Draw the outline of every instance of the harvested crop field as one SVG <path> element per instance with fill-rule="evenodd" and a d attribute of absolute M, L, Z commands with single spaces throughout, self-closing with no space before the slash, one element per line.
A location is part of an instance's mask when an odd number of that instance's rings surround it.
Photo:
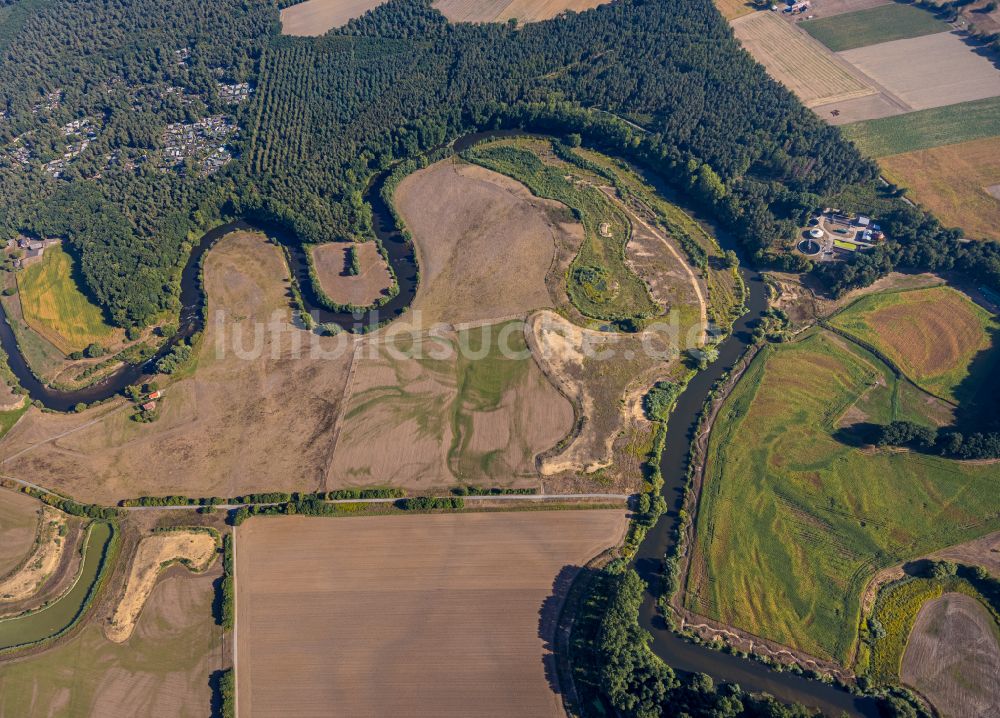
<path fill-rule="evenodd" d="M 81 351 L 92 343 L 105 344 L 120 339 L 122 332 L 106 324 L 101 309 L 90 302 L 74 281 L 74 259 L 58 245 L 51 245 L 45 249 L 41 260 L 27 267 L 17 274 L 19 297 L 25 323 L 65 354 L 75 351 Z"/>
<path fill-rule="evenodd" d="M 290 6 L 281 10 L 280 17 L 282 34 L 296 36 L 316 36 L 323 35 L 332 28 L 339 27 L 370 10 L 383 4 L 386 0 L 307 0 Z"/>
<path fill-rule="evenodd" d="M 1000 97 L 908 113 L 903 115 L 845 125 L 841 131 L 865 153 L 873 157 L 881 157 L 1000 135 Z"/>
<path fill-rule="evenodd" d="M 0 580 L 0 601 L 7 603 L 22 601 L 35 595 L 55 572 L 59 566 L 66 548 L 65 536 L 68 532 L 69 519 L 65 514 L 45 505 L 42 510 L 38 539 L 23 565 L 17 570 Z"/>
<path fill-rule="evenodd" d="M 385 260 L 379 252 L 375 242 L 333 242 L 315 246 L 308 249 L 321 288 L 332 301 L 340 305 L 369 306 L 392 286 L 393 280 Z M 350 263 L 349 252 L 352 248 L 357 254 L 360 271 L 355 275 L 349 274 L 346 269 Z"/>
<path fill-rule="evenodd" d="M 132 718 L 137 715 L 170 718 L 209 715 L 213 698 L 208 679 L 214 671 L 223 669 L 222 634 L 213 617 L 212 604 L 215 594 L 213 583 L 221 573 L 214 569 L 200 575 L 173 572 L 157 584 L 130 640 L 122 645 L 107 641 L 100 625 L 95 621 L 71 639 L 44 652 L 0 665 L 0 718 L 22 718 L 26 716 L 68 716 L 72 718 Z"/>
<path fill-rule="evenodd" d="M 974 398 L 982 379 L 990 373 L 997 360 L 993 336 L 1000 329 L 1000 325 L 985 311 L 961 293 L 949 287 L 943 286 L 902 292 L 890 292 L 865 296 L 830 319 L 831 324 L 874 346 L 894 363 L 913 381 L 936 396 L 957 401 Z"/>
<path fill-rule="evenodd" d="M 0 490 L 0 577 L 4 577 L 22 563 L 32 549 L 39 523 L 41 503 L 24 494 L 12 491 Z"/>
<path fill-rule="evenodd" d="M 732 20 L 749 14 L 756 11 L 751 3 L 746 0 L 714 0 L 714 4 L 721 14 L 728 20 Z"/>
<path fill-rule="evenodd" d="M 333 431 L 353 354 L 353 339 L 344 335 L 321 337 L 294 327 L 290 322 L 288 270 L 279 249 L 259 235 L 238 232 L 223 239 L 206 255 L 205 272 L 208 301 L 208 324 L 196 356 L 197 372 L 184 371 L 166 389 L 156 422 L 143 424 L 131 420 L 132 409 L 120 402 L 101 406 L 78 415 L 46 414 L 32 408 L 0 443 L 4 471 L 65 492 L 80 500 L 107 503 L 144 494 L 233 495 L 255 491 L 323 489 L 333 448 Z"/>
<path fill-rule="evenodd" d="M 930 12 L 910 5 L 893 3 L 873 8 L 835 16 L 803 21 L 799 26 L 834 52 L 838 52 L 895 40 L 917 37 L 935 33 L 947 32 L 950 28 Z"/>
<path fill-rule="evenodd" d="M 236 543 L 236 569 L 239 670 L 237 676 L 241 717 L 293 714 L 304 718 L 337 715 L 462 716 L 466 718 L 564 715 L 560 698 L 548 679 L 550 625 L 574 570 L 623 538 L 627 518 L 621 510 L 459 514 L 327 519 L 293 517 L 252 519 L 239 528 Z"/>
<path fill-rule="evenodd" d="M 175 563 L 182 563 L 192 571 L 199 572 L 206 570 L 215 558 L 219 545 L 216 535 L 203 531 L 185 530 L 175 530 L 153 534 L 141 540 L 133 557 L 124 592 L 120 599 L 110 620 L 105 627 L 105 633 L 109 640 L 119 644 L 128 640 L 161 572 Z"/>
<path fill-rule="evenodd" d="M 451 22 L 505 22 L 511 19 L 517 19 L 520 24 L 550 19 L 566 11 L 580 12 L 597 7 L 611 0 L 434 0 L 433 6 L 444 14 Z"/>
<path fill-rule="evenodd" d="M 415 318 L 418 311 L 424 328 L 438 322 L 454 323 L 505 318 L 539 308 L 555 306 L 566 290 L 556 282 L 551 292 L 546 282 L 549 275 L 558 273 L 553 265 L 569 263 L 583 239 L 583 228 L 560 203 L 537 198 L 522 184 L 508 177 L 476 165 L 444 160 L 406 177 L 397 188 L 393 201 L 412 234 L 417 249 L 421 278 L 412 313 Z"/>
<path fill-rule="evenodd" d="M 888 367 L 871 354 L 830 332 L 813 330 L 797 340 L 760 352 L 723 406 L 711 432 L 685 604 L 692 611 L 823 658 L 849 662 L 857 642 L 861 598 L 870 579 L 882 569 L 1000 529 L 1000 465 L 951 461 L 936 456 L 871 449 L 851 433 L 856 422 L 884 424 L 900 417 L 896 398 L 899 381 Z"/>
<path fill-rule="evenodd" d="M 984 606 L 974 598 L 960 593 L 947 593 L 938 598 L 927 602 L 920 609 L 902 659 L 900 676 L 904 683 L 915 688 L 928 698 L 942 715 L 984 718 L 1000 714 L 1000 629 Z"/>
<path fill-rule="evenodd" d="M 794 92 L 806 106 L 811 107 L 873 94 L 877 91 L 863 75 L 855 71 L 812 37 L 770 12 L 757 12 L 733 21 L 732 26 L 736 36 L 747 50 L 765 67 L 770 75 Z"/>
<path fill-rule="evenodd" d="M 884 157 L 878 161 L 887 179 L 910 190 L 910 197 L 932 211 L 945 226 L 961 227 L 968 238 L 1000 240 L 1000 191 L 989 189 L 1000 184 L 1000 136 Z"/>
<path fill-rule="evenodd" d="M 557 443 L 573 426 L 573 410 L 536 365 L 526 344 L 521 321 L 495 325 L 485 325 L 456 332 L 436 332 L 434 336 L 386 333 L 361 349 L 354 371 L 332 463 L 334 483 L 391 485 L 423 490 L 463 482 L 509 486 L 537 486 L 536 456 Z"/>
<path fill-rule="evenodd" d="M 920 110 L 993 97 L 1000 95 L 1000 72 L 990 59 L 973 51 L 958 34 L 949 31 L 916 38 L 897 40 L 838 53 L 838 57 L 842 58 L 915 110 Z"/>

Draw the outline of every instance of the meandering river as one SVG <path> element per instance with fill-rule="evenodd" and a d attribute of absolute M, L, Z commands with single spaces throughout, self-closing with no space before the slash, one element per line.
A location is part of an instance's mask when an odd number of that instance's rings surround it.
<path fill-rule="evenodd" d="M 635 563 L 637 571 L 652 586 L 658 585 L 664 555 L 671 546 L 687 472 L 687 454 L 704 402 L 714 383 L 736 363 L 750 344 L 752 325 L 766 309 L 766 289 L 758 271 L 742 267 L 740 271 L 748 290 L 748 312 L 735 323 L 732 334 L 719 347 L 719 359 L 691 380 L 671 416 L 660 469 L 665 482 L 663 493 L 670 509 L 648 533 L 638 552 Z M 798 702 L 824 710 L 827 715 L 876 715 L 874 700 L 858 698 L 826 684 L 787 673 L 779 673 L 757 662 L 722 653 L 681 639 L 666 628 L 656 609 L 656 597 L 649 592 L 640 610 L 640 624 L 653 635 L 652 650 L 671 666 L 682 671 L 706 673 L 721 682 L 734 682 L 754 692 L 765 691 L 787 702 Z M 356 314 L 327 311 L 316 304 L 303 249 L 287 232 L 268 231 L 290 250 L 292 270 L 302 291 L 306 311 L 312 312 L 320 323 L 334 323 L 346 329 L 398 316 L 411 304 L 417 288 L 417 269 L 413 249 L 396 229 L 392 216 L 380 193 L 387 174 L 376 176 L 364 195 L 372 207 L 375 233 L 385 248 L 399 284 L 399 294 L 374 314 L 367 312 Z M 46 386 L 33 375 L 19 349 L 11 327 L 4 321 L 0 322 L 0 344 L 7 353 L 9 366 L 31 398 L 50 408 L 65 411 L 80 402 L 89 403 L 106 399 L 149 376 L 156 360 L 170 349 L 169 345 L 145 365 L 123 367 L 100 382 L 77 391 L 59 391 Z M 200 276 L 203 255 L 218 239 L 234 231 L 258 229 L 245 221 L 236 221 L 214 228 L 199 240 L 182 271 L 180 329 L 170 344 L 188 338 L 204 328 L 203 312 L 205 297 Z M 453 143 L 458 152 L 485 138 L 525 134 L 521 131 L 499 131 L 468 134 Z"/>

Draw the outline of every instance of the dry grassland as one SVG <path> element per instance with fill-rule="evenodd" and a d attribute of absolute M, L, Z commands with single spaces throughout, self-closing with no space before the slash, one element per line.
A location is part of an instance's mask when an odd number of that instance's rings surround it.
<path fill-rule="evenodd" d="M 746 0 L 714 0 L 714 4 L 723 16 L 725 18 L 730 21 L 749 14 L 755 12 L 755 8 Z"/>
<path fill-rule="evenodd" d="M 1000 630 L 987 610 L 975 599 L 964 594 L 947 593 L 939 598 L 927 602 L 920 609 L 912 630 L 901 662 L 900 677 L 905 684 L 914 687 L 927 697 L 942 715 L 980 717 L 1000 715 Z"/>
<path fill-rule="evenodd" d="M 318 337 L 290 326 L 288 271 L 279 249 L 259 235 L 239 233 L 226 237 L 207 255 L 205 268 L 209 322 L 197 355 L 197 371 L 168 386 L 158 421 L 148 424 L 135 423 L 118 403 L 74 415 L 44 414 L 32 408 L 0 443 L 4 471 L 67 493 L 80 500 L 107 503 L 144 494 L 233 495 L 254 491 L 311 490 L 323 487 L 333 447 L 333 431 L 352 357 L 350 337 Z M 328 354 L 311 357 L 310 342 Z M 303 342 L 300 359 L 293 354 L 295 342 Z"/>
<path fill-rule="evenodd" d="M 323 290 L 334 302 L 345 305 L 368 306 L 392 286 L 392 278 L 387 265 L 374 241 L 358 243 L 336 242 L 318 245 L 309 249 L 316 272 Z M 345 274 L 345 268 L 348 263 L 348 252 L 352 245 L 357 253 L 360 266 L 360 273 L 356 275 Z"/>
<path fill-rule="evenodd" d="M 568 10 L 580 12 L 597 7 L 611 0 L 434 0 L 433 6 L 453 22 L 505 22 L 510 19 L 517 19 L 520 24 L 550 19 Z"/>
<path fill-rule="evenodd" d="M 615 441 L 626 428 L 649 426 L 641 407 L 642 397 L 657 380 L 666 378 L 679 368 L 674 348 L 672 358 L 648 356 L 643 344 L 665 354 L 671 353 L 662 336 L 650 333 L 632 335 L 603 332 L 577 327 L 555 313 L 544 311 L 533 316 L 529 322 L 530 345 L 534 355 L 546 373 L 574 403 L 583 421 L 578 423 L 576 432 L 565 445 L 546 455 L 541 464 L 541 472 L 547 476 L 576 471 L 593 473 L 613 465 Z"/>
<path fill-rule="evenodd" d="M 0 491 L 0 578 L 7 575 L 25 561 L 27 554 L 31 551 L 39 525 L 41 503 L 24 494 L 11 491 Z"/>
<path fill-rule="evenodd" d="M 911 189 L 910 196 L 935 213 L 945 226 L 961 227 L 969 238 L 1000 240 L 1000 193 L 992 194 L 988 189 L 1000 183 L 1000 136 L 884 157 L 878 161 L 889 181 Z"/>
<path fill-rule="evenodd" d="M 810 14 L 814 14 L 818 17 L 830 17 L 843 14 L 850 13 L 890 4 L 894 0 L 819 0 L 810 10 Z"/>
<path fill-rule="evenodd" d="M 129 639 L 146 602 L 152 592 L 161 571 L 175 563 L 184 563 L 191 571 L 204 572 L 214 560 L 218 549 L 218 542 L 215 535 L 202 531 L 170 531 L 147 536 L 141 540 L 133 558 L 124 593 L 117 605 L 110 621 L 105 627 L 105 633 L 108 639 L 116 643 L 121 643 Z"/>
<path fill-rule="evenodd" d="M 0 599 L 4 602 L 15 602 L 24 600 L 36 594 L 59 565 L 67 543 L 59 533 L 67 531 L 67 516 L 49 506 L 43 506 L 40 522 L 40 533 L 32 553 L 18 570 L 0 582 Z"/>
<path fill-rule="evenodd" d="M 574 570 L 622 539 L 626 524 L 624 511 L 581 511 L 460 514 L 324 519 L 295 517 L 252 519 L 239 528 L 236 555 L 240 715 L 245 718 L 280 715 L 323 718 L 332 715 L 488 718 L 564 716 L 560 698 L 550 685 L 548 642 L 553 618 Z"/>
<path fill-rule="evenodd" d="M 475 165 L 445 160 L 404 178 L 395 192 L 394 202 L 413 235 L 422 277 L 413 306 L 414 317 L 419 310 L 424 326 L 437 322 L 466 322 L 522 315 L 533 309 L 556 306 L 565 298 L 565 276 L 557 269 L 572 260 L 583 239 L 583 226 L 574 220 L 562 204 L 537 198 L 523 185 L 510 178 Z"/>
<path fill-rule="evenodd" d="M 990 59 L 974 52 L 959 35 L 950 31 L 915 38 L 892 41 L 838 53 L 838 55 L 915 110 L 925 109 L 992 97 L 1000 95 L 1000 72 Z"/>
<path fill-rule="evenodd" d="M 334 28 L 342 26 L 350 20 L 361 16 L 366 12 L 383 4 L 387 0 L 308 0 L 283 9 L 280 14 L 282 34 L 296 36 L 319 36 Z"/>
<path fill-rule="evenodd" d="M 773 77 L 794 92 L 806 106 L 813 107 L 824 104 L 874 94 L 877 90 L 861 75 L 855 73 L 819 42 L 771 12 L 757 12 L 751 15 L 735 20 L 732 24 L 735 35 L 743 45 L 767 70 Z"/>
<path fill-rule="evenodd" d="M 463 482 L 526 486 L 537 486 L 536 456 L 557 443 L 573 426 L 573 408 L 548 381 L 528 353 L 520 321 L 410 339 L 390 333 L 360 350 L 331 466 L 335 484 L 393 485 L 422 490 Z M 506 358 L 504 346 L 518 353 Z"/>
<path fill-rule="evenodd" d="M 215 671 L 224 669 L 222 632 L 212 614 L 213 583 L 221 574 L 216 567 L 203 574 L 173 573 L 159 581 L 140 617 L 132 639 L 121 645 L 108 641 L 97 623 L 85 626 L 77 636 L 44 652 L 0 666 L 0 718 L 23 718 L 27 716 L 48 716 L 64 718 L 131 718 L 150 715 L 159 718 L 186 718 L 209 715 L 213 699 L 208 677 Z"/>

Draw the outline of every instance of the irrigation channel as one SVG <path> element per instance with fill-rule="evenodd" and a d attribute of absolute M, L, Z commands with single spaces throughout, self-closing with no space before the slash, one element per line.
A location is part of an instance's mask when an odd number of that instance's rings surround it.
<path fill-rule="evenodd" d="M 691 380 L 671 415 L 661 465 L 664 484 L 663 494 L 670 509 L 648 533 L 637 554 L 635 567 L 650 587 L 659 585 L 663 559 L 672 543 L 687 475 L 688 451 L 705 399 L 715 382 L 735 364 L 750 344 L 752 326 L 766 309 L 766 288 L 759 272 L 742 266 L 740 270 L 746 285 L 748 312 L 734 324 L 732 333 L 719 347 L 719 359 Z M 788 673 L 779 673 L 758 662 L 726 654 L 682 639 L 667 629 L 656 607 L 656 596 L 649 591 L 640 611 L 640 624 L 653 635 L 652 650 L 667 663 L 679 671 L 705 673 L 722 682 L 736 683 L 754 692 L 766 691 L 785 701 L 815 707 L 830 715 L 876 715 L 874 702 L 814 680 Z M 328 311 L 317 304 L 303 248 L 290 234 L 269 226 L 266 230 L 289 250 L 293 274 L 302 292 L 304 307 L 320 323 L 334 323 L 349 330 L 401 315 L 413 300 L 417 286 L 417 268 L 413 248 L 405 241 L 380 193 L 388 174 L 388 170 L 374 177 L 363 197 L 372 206 L 374 232 L 385 249 L 399 285 L 398 295 L 377 310 L 358 313 Z M 35 377 L 21 353 L 7 320 L 0 322 L 0 345 L 7 353 L 10 367 L 31 398 L 54 410 L 70 410 L 79 402 L 89 403 L 104 400 L 149 375 L 152 364 L 170 348 L 168 344 L 149 362 L 140 366 L 125 366 L 99 383 L 76 391 L 60 391 L 49 387 Z M 240 219 L 212 229 L 198 241 L 182 271 L 180 327 L 171 344 L 188 338 L 204 329 L 205 296 L 200 278 L 203 255 L 222 237 L 236 230 L 255 230 L 260 228 Z M 452 144 L 458 153 L 485 139 L 528 135 L 522 130 L 498 130 L 467 134 Z M 737 247 L 720 231 L 719 237 L 725 249 Z"/>
<path fill-rule="evenodd" d="M 92 524 L 88 531 L 83 549 L 83 562 L 75 582 L 69 590 L 48 606 L 28 614 L 0 620 L 0 652 L 16 647 L 31 645 L 62 634 L 76 623 L 87 606 L 107 558 L 108 548 L 114 532 L 110 523 L 97 521 Z"/>

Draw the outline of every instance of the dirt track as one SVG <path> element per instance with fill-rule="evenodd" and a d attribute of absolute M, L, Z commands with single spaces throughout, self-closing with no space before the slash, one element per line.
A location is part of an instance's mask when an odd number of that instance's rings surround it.
<path fill-rule="evenodd" d="M 550 619 L 559 602 L 552 598 L 554 583 L 561 593 L 574 568 L 621 540 L 626 523 L 623 511 L 566 511 L 482 514 L 449 514 L 352 519 L 254 518 L 239 529 L 237 560 L 239 643 L 239 705 L 241 717 L 264 716 L 394 715 L 471 718 L 563 715 L 561 701 L 546 679 Z"/>

